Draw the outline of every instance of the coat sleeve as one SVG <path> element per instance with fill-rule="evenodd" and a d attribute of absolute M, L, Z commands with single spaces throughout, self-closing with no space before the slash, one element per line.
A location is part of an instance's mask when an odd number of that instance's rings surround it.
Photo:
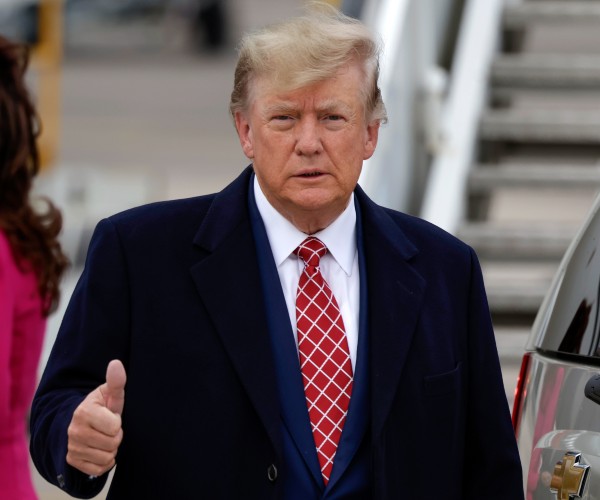
<path fill-rule="evenodd" d="M 468 342 L 468 355 L 469 359 L 468 386 L 469 397 L 467 410 L 465 460 L 464 469 L 465 499 L 510 500 L 523 500 L 523 485 L 520 461 L 501 374 L 501 370 L 480 265 L 474 252 L 471 248 L 471 275 L 468 318 L 469 331 Z"/>
<path fill-rule="evenodd" d="M 129 323 L 129 282 L 127 274 L 127 264 L 117 231 L 111 220 L 105 219 L 99 223 L 90 242 L 85 267 L 72 296 L 33 402 L 30 423 L 30 451 L 34 464 L 42 476 L 71 495 L 80 498 L 91 498 L 100 492 L 106 482 L 107 474 L 99 478 L 91 478 L 66 464 L 67 442 L 67 431 L 74 411 L 87 394 L 104 382 L 107 363 L 113 359 L 122 359 L 127 370 Z"/>

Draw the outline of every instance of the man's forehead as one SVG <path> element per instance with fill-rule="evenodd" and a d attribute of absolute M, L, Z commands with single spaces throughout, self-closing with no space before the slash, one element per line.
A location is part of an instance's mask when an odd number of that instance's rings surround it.
<path fill-rule="evenodd" d="M 260 100 L 263 108 L 294 108 L 309 104 L 320 109 L 324 109 L 344 107 L 352 107 L 359 95 L 359 87 L 356 93 L 349 91 L 347 84 L 343 90 L 336 83 L 335 77 L 306 85 L 298 88 L 288 89 L 283 88 L 273 81 L 263 77 L 254 81 L 250 93 L 251 100 Z M 327 85 L 330 81 L 333 85 Z"/>
<path fill-rule="evenodd" d="M 330 97 L 321 98 L 318 95 L 308 94 L 294 98 L 274 96 L 267 98 L 263 104 L 263 108 L 268 111 L 271 110 L 284 110 L 288 109 L 293 110 L 309 105 L 319 110 L 332 110 L 352 107 L 352 103 L 340 98 Z"/>

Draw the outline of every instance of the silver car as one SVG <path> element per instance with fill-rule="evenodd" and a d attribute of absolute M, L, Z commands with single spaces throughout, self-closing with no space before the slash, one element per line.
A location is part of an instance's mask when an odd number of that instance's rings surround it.
<path fill-rule="evenodd" d="M 584 225 L 566 253 L 551 287 L 535 320 L 523 361 L 515 396 L 513 420 L 522 462 L 527 500 L 550 499 L 566 500 L 580 498 L 590 500 L 600 499 L 600 196 Z"/>

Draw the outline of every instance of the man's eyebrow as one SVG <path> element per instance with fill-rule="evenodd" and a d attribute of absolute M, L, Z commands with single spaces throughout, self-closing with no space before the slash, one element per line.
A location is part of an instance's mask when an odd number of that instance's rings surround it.
<path fill-rule="evenodd" d="M 321 102 L 317 107 L 317 113 L 321 116 L 329 116 L 336 115 L 344 117 L 347 119 L 353 120 L 356 119 L 357 113 L 357 109 L 353 107 L 349 104 L 341 100 L 330 100 L 332 101 Z"/>
<path fill-rule="evenodd" d="M 321 114 L 334 113 L 343 113 L 348 114 L 352 113 L 352 107 L 340 100 L 330 99 L 332 100 L 327 100 L 320 103 L 316 106 L 316 111 Z M 280 101 L 281 102 L 276 102 L 269 105 L 264 108 L 264 114 L 269 116 L 272 115 L 279 115 L 294 114 L 298 112 L 298 105 L 292 102 Z"/>
<path fill-rule="evenodd" d="M 317 111 L 323 113 L 338 112 L 342 111 L 347 113 L 351 111 L 351 107 L 344 102 L 339 100 L 328 100 L 324 101 L 317 106 Z"/>
<path fill-rule="evenodd" d="M 284 102 L 277 102 L 266 107 L 264 111 L 266 115 L 277 114 L 287 114 L 295 112 L 298 109 L 292 103 Z"/>

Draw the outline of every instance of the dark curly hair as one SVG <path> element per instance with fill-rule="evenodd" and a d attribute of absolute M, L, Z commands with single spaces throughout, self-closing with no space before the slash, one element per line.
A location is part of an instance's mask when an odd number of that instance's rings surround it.
<path fill-rule="evenodd" d="M 5 233 L 18 266 L 23 270 L 33 269 L 37 278 L 39 294 L 43 302 L 43 312 L 46 317 L 56 309 L 58 304 L 60 279 L 68 264 L 68 260 L 62 250 L 57 238 L 62 226 L 62 216 L 58 209 L 47 199 L 43 198 L 47 207 L 43 213 L 33 209 L 30 198 L 32 183 L 39 170 L 39 156 L 36 140 L 40 132 L 40 122 L 24 81 L 24 76 L 28 63 L 28 52 L 26 47 L 12 42 L 0 36 L 0 229 Z"/>

